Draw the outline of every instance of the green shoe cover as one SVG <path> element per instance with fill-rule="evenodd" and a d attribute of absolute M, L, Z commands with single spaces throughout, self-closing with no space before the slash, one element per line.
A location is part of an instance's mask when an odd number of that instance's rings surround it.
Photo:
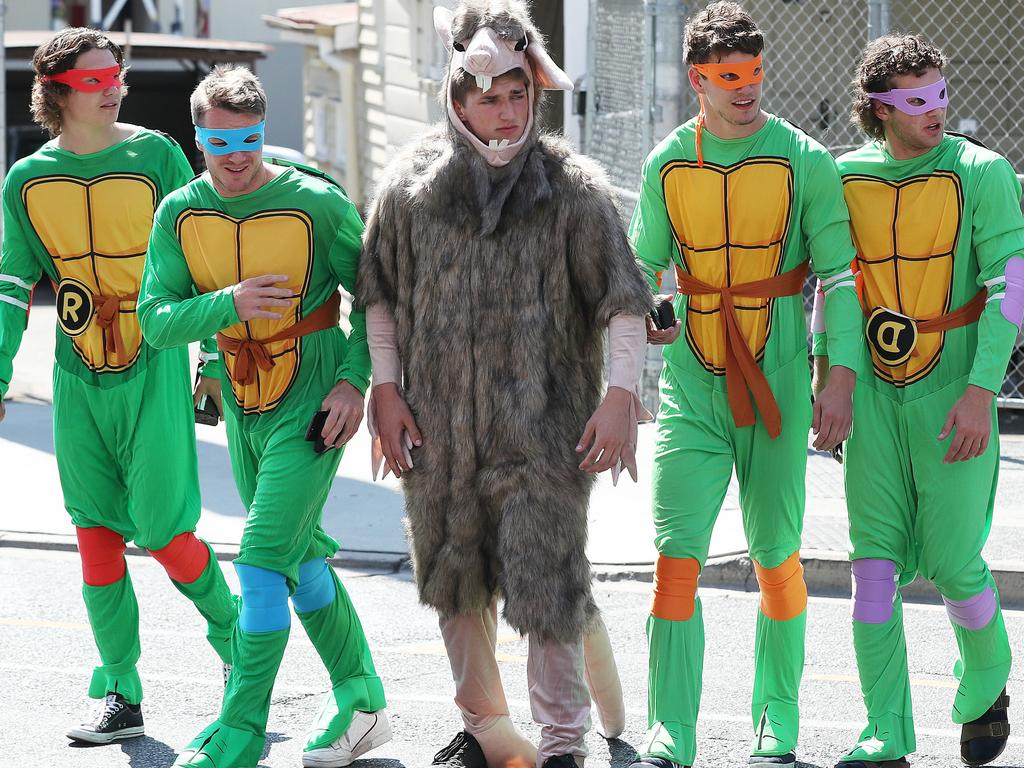
<path fill-rule="evenodd" d="M 954 700 L 951 715 L 953 722 L 963 725 L 981 717 L 989 708 L 1007 685 L 1011 663 L 1008 658 L 993 666 L 983 669 L 964 670 L 964 664 L 958 659 L 955 664 L 954 674 L 960 681 Z"/>
<path fill-rule="evenodd" d="M 94 668 L 88 691 L 88 697 L 96 699 L 102 699 L 109 693 L 117 693 L 124 697 L 129 704 L 135 705 L 142 702 L 142 684 L 134 662 L 119 664 L 98 666 Z"/>
<path fill-rule="evenodd" d="M 373 712 L 382 709 L 386 706 L 382 683 L 378 677 L 351 678 L 337 686 L 326 694 L 320 713 L 312 727 L 304 751 L 308 751 L 326 748 L 333 742 L 343 736 L 350 726 L 355 711 Z"/>
<path fill-rule="evenodd" d="M 645 744 L 639 754 L 646 757 L 660 757 L 671 761 L 679 765 L 691 766 L 694 761 L 696 749 L 695 729 L 680 723 L 670 722 L 657 722 L 649 730 Z"/>
<path fill-rule="evenodd" d="M 916 738 L 912 718 L 891 713 L 879 718 L 869 718 L 869 722 L 861 735 L 857 745 L 840 759 L 840 762 L 854 762 L 859 761 L 879 763 L 898 760 L 916 751 Z"/>
<path fill-rule="evenodd" d="M 753 743 L 751 749 L 751 755 L 762 756 L 782 755 L 795 751 L 797 739 L 797 732 L 799 715 L 797 706 L 772 701 L 764 707 L 756 725 Z"/>
<path fill-rule="evenodd" d="M 205 729 L 181 752 L 173 765 L 178 768 L 256 768 L 263 752 L 265 737 L 248 731 L 228 726 L 217 720 Z"/>

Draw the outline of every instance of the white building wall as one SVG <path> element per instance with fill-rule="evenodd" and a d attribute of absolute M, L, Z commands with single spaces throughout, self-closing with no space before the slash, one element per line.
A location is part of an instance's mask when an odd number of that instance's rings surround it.
<path fill-rule="evenodd" d="M 267 124 L 267 143 L 301 150 L 303 145 L 303 116 L 304 110 L 302 80 L 304 51 L 301 44 L 281 41 L 279 31 L 271 28 L 260 17 L 270 15 L 280 8 L 293 5 L 327 5 L 327 0 L 297 0 L 293 2 L 278 0 L 215 0 L 211 3 L 210 20 L 210 37 L 230 40 L 268 43 L 274 47 L 267 58 L 256 62 L 256 70 L 265 88 L 270 106 Z M 185 27 L 186 34 L 194 34 L 194 14 L 190 25 Z M 169 3 L 163 2 L 161 9 L 162 16 L 168 10 L 173 13 Z M 186 6 L 194 5 L 193 0 L 186 0 Z"/>
<path fill-rule="evenodd" d="M 49 3 L 38 0 L 6 0 L 5 26 L 8 31 L 19 30 L 42 30 L 50 28 L 50 10 Z"/>

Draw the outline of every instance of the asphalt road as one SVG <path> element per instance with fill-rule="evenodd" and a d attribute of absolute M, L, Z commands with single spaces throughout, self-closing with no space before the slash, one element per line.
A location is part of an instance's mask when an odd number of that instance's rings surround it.
<path fill-rule="evenodd" d="M 172 764 L 175 753 L 217 714 L 222 687 L 219 664 L 205 642 L 199 616 L 170 585 L 161 568 L 148 558 L 132 557 L 128 562 L 141 605 L 143 654 L 140 670 L 145 687 L 146 737 L 107 747 L 71 747 L 63 733 L 91 713 L 95 705 L 84 697 L 89 675 L 96 658 L 80 594 L 80 573 L 77 554 L 4 548 L 0 550 L 0 672 L 6 704 L 0 710 L 0 767 L 53 766 L 65 768 L 163 768 Z M 355 765 L 365 768 L 425 767 L 461 725 L 451 700 L 452 684 L 433 613 L 418 605 L 409 574 L 341 572 L 362 617 L 388 697 L 394 740 Z M 698 766 L 744 766 L 748 751 L 752 644 L 757 595 L 710 589 L 702 590 L 708 636 Z M 863 713 L 855 671 L 846 600 L 812 597 L 806 670 L 802 692 L 803 724 L 800 758 L 805 765 L 828 766 L 854 742 Z M 932 605 L 909 605 L 906 611 L 919 745 L 914 766 L 957 766 L 958 731 L 948 718 L 955 683 L 951 673 L 956 648 L 942 608 Z M 629 726 L 622 740 L 609 743 L 591 733 L 589 768 L 627 765 L 641 741 L 645 725 L 646 649 L 644 626 L 650 585 L 622 582 L 595 585 L 610 630 L 626 692 Z M 324 670 L 296 620 L 275 692 L 269 726 L 270 740 L 261 765 L 267 768 L 297 767 L 306 729 L 328 684 Z M 525 644 L 506 626 L 499 632 L 500 661 L 514 720 L 534 737 L 525 688 Z M 1010 681 L 1011 718 L 1017 731 L 999 765 L 1024 766 L 1024 718 L 1020 716 L 1021 674 L 1017 670 Z M 1024 613 L 1009 612 L 1006 623 L 1017 648 L 1024 629 Z M 228 566 L 228 583 L 238 586 Z"/>

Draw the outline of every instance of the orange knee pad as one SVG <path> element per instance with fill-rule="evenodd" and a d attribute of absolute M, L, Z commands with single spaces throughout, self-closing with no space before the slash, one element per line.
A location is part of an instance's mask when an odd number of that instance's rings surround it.
<path fill-rule="evenodd" d="M 695 601 L 701 564 L 694 558 L 675 558 L 659 555 L 654 576 L 654 591 L 650 613 L 657 618 L 676 621 L 686 621 L 692 618 L 695 610 Z"/>
<path fill-rule="evenodd" d="M 126 570 L 124 555 L 126 545 L 123 537 L 114 531 L 103 527 L 82 528 L 76 526 L 76 531 L 83 572 L 83 581 L 90 586 L 106 586 L 116 583 L 124 577 Z"/>
<path fill-rule="evenodd" d="M 158 550 L 149 550 L 150 554 L 163 566 L 171 579 L 181 583 L 192 583 L 200 577 L 208 564 L 210 557 L 208 546 L 191 532 L 187 532 L 174 537 L 168 545 Z"/>
<path fill-rule="evenodd" d="M 765 568 L 755 561 L 754 566 L 761 593 L 761 611 L 767 618 L 782 621 L 793 619 L 805 611 L 807 606 L 807 590 L 803 575 L 803 569 L 798 550 L 776 568 Z"/>

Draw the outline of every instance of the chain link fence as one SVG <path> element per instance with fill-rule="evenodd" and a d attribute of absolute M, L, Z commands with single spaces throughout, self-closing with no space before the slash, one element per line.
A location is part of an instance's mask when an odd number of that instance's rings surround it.
<path fill-rule="evenodd" d="M 745 0 L 742 4 L 760 24 L 766 37 L 764 108 L 793 122 L 837 155 L 864 143 L 864 136 L 850 123 L 851 82 L 865 44 L 888 31 L 919 33 L 940 47 L 949 59 L 945 72 L 950 88 L 951 103 L 947 111 L 947 130 L 971 135 L 1006 157 L 1020 173 L 1024 166 L 1024 0 L 962 2 L 958 0 Z M 583 149 L 605 165 L 622 201 L 624 215 L 629 216 L 636 202 L 642 164 L 651 148 L 672 129 L 697 113 L 698 103 L 685 78 L 681 40 L 685 20 L 709 3 L 665 0 L 590 0 L 590 91 Z M 1001 406 L 1024 408 L 1024 340 L 1018 339 L 1000 397 Z M 660 354 L 648 361 L 645 389 L 655 392 Z"/>

